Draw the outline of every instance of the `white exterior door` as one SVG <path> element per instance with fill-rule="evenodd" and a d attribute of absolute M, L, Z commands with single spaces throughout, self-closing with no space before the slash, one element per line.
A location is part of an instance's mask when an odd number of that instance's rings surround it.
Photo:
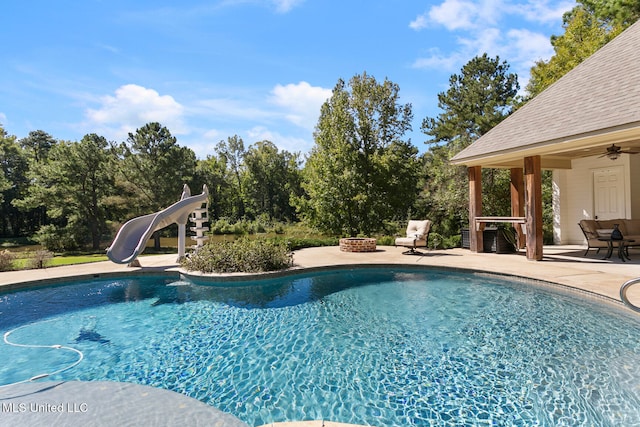
<path fill-rule="evenodd" d="M 594 208 L 595 218 L 604 220 L 611 219 L 625 218 L 624 176 L 622 165 L 614 167 L 594 170 L 593 174 L 594 184 Z"/>

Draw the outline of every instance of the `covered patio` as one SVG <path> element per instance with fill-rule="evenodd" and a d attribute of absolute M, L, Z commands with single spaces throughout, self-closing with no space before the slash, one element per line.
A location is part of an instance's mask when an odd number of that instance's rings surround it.
<path fill-rule="evenodd" d="M 637 22 L 475 142 L 452 158 L 452 163 L 467 166 L 469 181 L 469 214 L 470 248 L 473 252 L 483 252 L 483 228 L 487 222 L 511 222 L 524 232 L 520 241 L 525 243 L 527 260 L 543 260 L 542 205 L 542 169 L 553 170 L 554 241 L 559 244 L 566 243 L 579 244 L 581 237 L 576 224 L 582 219 L 640 218 L 640 108 L 640 22 Z M 511 173 L 511 215 L 506 217 L 484 217 L 482 211 L 482 168 L 508 168 Z M 594 182 L 594 177 L 602 172 L 611 183 L 601 189 Z"/>

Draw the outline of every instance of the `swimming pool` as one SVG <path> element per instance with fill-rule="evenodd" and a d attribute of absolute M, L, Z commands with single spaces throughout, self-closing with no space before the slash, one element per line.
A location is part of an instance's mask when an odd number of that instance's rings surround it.
<path fill-rule="evenodd" d="M 205 286 L 163 279 L 142 277 L 116 280 L 102 280 L 0 294 L 0 332 L 12 331 L 10 340 L 17 343 L 62 344 L 83 351 L 82 363 L 50 379 L 124 381 L 165 388 L 191 396 L 232 414 L 253 426 L 280 421 L 323 419 L 348 423 L 384 426 L 461 425 L 612 425 L 640 425 L 640 322 L 635 315 L 594 298 L 580 296 L 551 287 L 543 287 L 479 275 L 439 271 L 421 271 L 398 268 L 341 270 L 223 286 Z M 25 349 L 1 345 L 0 360 L 11 360 L 0 367 L 0 384 L 18 381 L 68 365 L 78 358 L 72 353 L 46 349 Z"/>

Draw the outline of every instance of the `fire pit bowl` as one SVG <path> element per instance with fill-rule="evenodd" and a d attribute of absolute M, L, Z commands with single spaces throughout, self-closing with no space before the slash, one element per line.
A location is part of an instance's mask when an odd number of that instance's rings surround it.
<path fill-rule="evenodd" d="M 343 252 L 376 252 L 376 238 L 361 238 L 351 237 L 349 238 L 344 238 L 340 239 L 339 244 L 340 250 Z"/>

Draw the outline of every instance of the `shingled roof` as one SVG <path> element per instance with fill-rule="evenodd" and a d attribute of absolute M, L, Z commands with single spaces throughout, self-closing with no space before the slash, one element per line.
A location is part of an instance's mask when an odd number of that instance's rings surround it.
<path fill-rule="evenodd" d="M 452 163 L 458 164 L 506 167 L 522 160 L 523 156 L 540 155 L 551 165 L 554 161 L 559 165 L 564 161 L 564 167 L 570 167 L 570 159 L 578 157 L 602 153 L 605 146 L 614 143 L 636 147 L 640 146 L 640 22 L 639 20 L 572 70 L 472 144 L 452 158 Z"/>

